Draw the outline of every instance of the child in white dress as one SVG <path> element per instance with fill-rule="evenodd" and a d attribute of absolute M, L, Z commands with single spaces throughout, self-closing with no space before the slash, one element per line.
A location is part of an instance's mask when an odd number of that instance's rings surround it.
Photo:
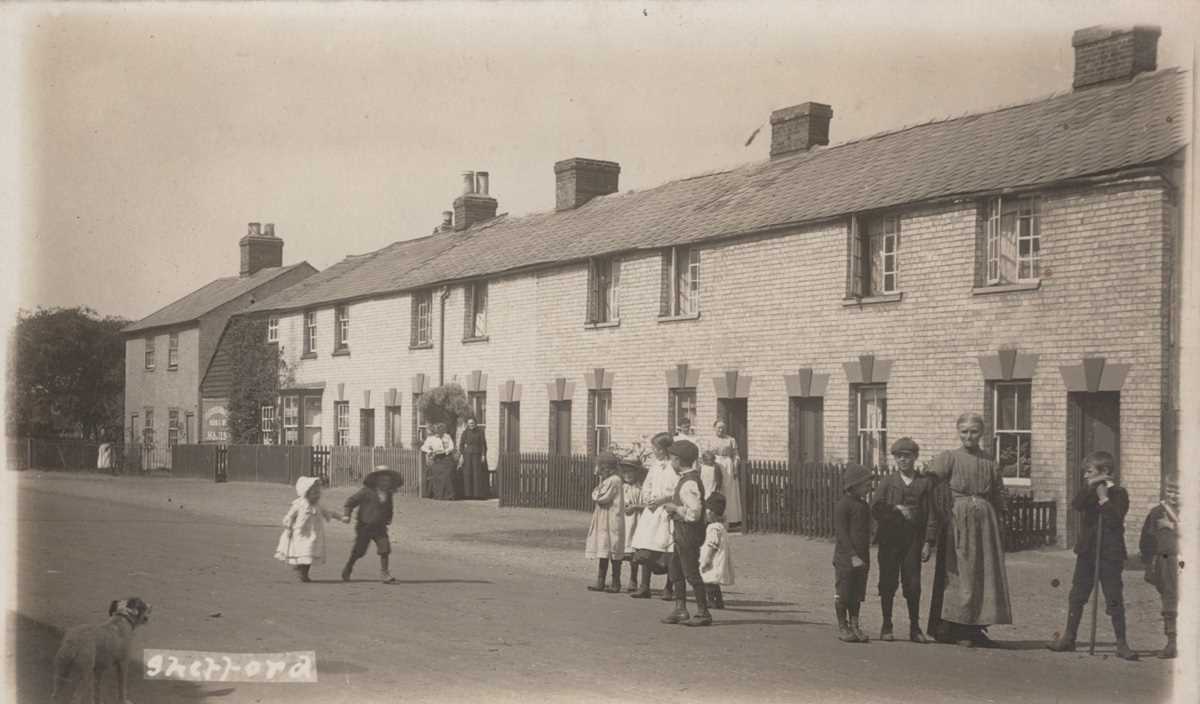
<path fill-rule="evenodd" d="M 620 592 L 621 562 L 625 552 L 623 482 L 618 469 L 619 459 L 610 452 L 602 452 L 597 458 L 596 474 L 601 478 L 598 485 L 592 492 L 594 507 L 585 550 L 585 558 L 598 560 L 597 583 L 588 586 L 588 591 Z M 605 588 L 605 579 L 610 562 L 612 563 L 612 585 Z"/>
<path fill-rule="evenodd" d="M 633 559 L 635 551 L 632 538 L 636 531 L 637 524 L 644 507 L 642 497 L 642 486 L 644 471 L 640 465 L 623 461 L 619 464 L 623 482 L 623 488 L 625 544 L 624 561 L 629 563 L 630 569 L 628 592 L 636 592 L 638 588 L 639 566 Z"/>
<path fill-rule="evenodd" d="M 297 571 L 301 582 L 310 582 L 309 572 L 311 565 L 325 562 L 326 543 L 324 523 L 331 519 L 348 522 L 348 518 L 335 511 L 324 508 L 319 503 L 321 496 L 321 486 L 317 477 L 302 477 L 297 480 L 295 487 L 298 498 L 293 501 L 282 522 L 284 527 L 275 552 L 275 558 L 293 566 Z"/>
<path fill-rule="evenodd" d="M 705 540 L 700 553 L 700 569 L 708 601 L 712 608 L 724 609 L 722 585 L 730 586 L 735 583 L 734 569 L 730 546 L 730 538 L 725 522 L 726 499 L 721 493 L 713 493 L 705 501 L 707 526 Z"/>
<path fill-rule="evenodd" d="M 700 465 L 700 471 L 701 481 L 707 495 L 723 491 L 722 482 L 722 476 L 721 472 L 717 466 L 715 453 L 711 451 L 705 451 L 701 454 Z"/>

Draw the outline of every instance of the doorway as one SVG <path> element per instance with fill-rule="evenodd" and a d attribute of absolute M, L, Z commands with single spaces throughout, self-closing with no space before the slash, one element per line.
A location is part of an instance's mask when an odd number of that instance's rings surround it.
<path fill-rule="evenodd" d="M 501 412 L 499 437 L 501 454 L 520 453 L 520 402 L 508 402 L 499 404 Z"/>
<path fill-rule="evenodd" d="M 728 432 L 736 441 L 740 457 L 744 466 L 748 456 L 748 412 L 746 399 L 718 399 L 718 419 L 725 422 Z"/>
<path fill-rule="evenodd" d="M 549 455 L 571 455 L 571 401 L 551 401 L 550 406 Z"/>
<path fill-rule="evenodd" d="M 1075 392 L 1068 394 L 1067 451 L 1068 466 L 1066 473 L 1068 506 L 1081 489 L 1082 481 L 1082 461 L 1090 453 L 1096 451 L 1106 451 L 1112 454 L 1116 461 L 1116 478 L 1120 478 L 1120 392 Z M 1067 510 L 1067 542 L 1073 545 L 1078 534 L 1079 525 L 1078 512 Z"/>
<path fill-rule="evenodd" d="M 823 397 L 791 397 L 789 407 L 789 464 L 794 467 L 810 462 L 819 462 L 823 460 Z"/>

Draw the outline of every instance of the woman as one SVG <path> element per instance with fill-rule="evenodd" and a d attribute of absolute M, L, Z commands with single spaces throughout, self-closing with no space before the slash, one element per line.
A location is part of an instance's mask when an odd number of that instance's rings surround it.
<path fill-rule="evenodd" d="M 672 444 L 672 435 L 664 432 L 654 436 L 652 440 L 655 455 L 647 461 L 647 473 L 642 485 L 642 502 L 646 505 L 637 522 L 631 541 L 635 556 L 641 566 L 640 583 L 632 598 L 650 598 L 650 582 L 653 566 L 674 550 L 670 515 L 660 506 L 672 500 L 678 479 L 669 461 L 666 449 Z M 669 584 L 663 595 L 665 600 L 670 591 Z"/>
<path fill-rule="evenodd" d="M 710 440 L 706 449 L 713 453 L 721 478 L 722 492 L 727 500 L 725 522 L 730 526 L 742 523 L 742 502 L 740 492 L 740 464 L 741 460 L 736 439 L 727 434 L 727 426 L 724 420 L 717 420 L 713 425 L 717 437 Z"/>
<path fill-rule="evenodd" d="M 459 467 L 463 481 L 463 498 L 474 499 L 489 498 L 490 486 L 486 465 L 487 445 L 484 429 L 479 428 L 474 418 L 468 418 L 466 427 L 460 438 L 458 447 L 460 452 Z"/>
<path fill-rule="evenodd" d="M 929 631 L 942 642 L 955 642 L 966 647 L 994 645 L 985 632 L 988 625 L 1013 623 L 999 516 L 1004 511 L 1006 498 L 999 466 L 979 446 L 985 424 L 978 414 L 968 413 L 959 417 L 957 425 L 961 448 L 943 453 L 934 459 L 931 472 L 939 483 L 934 502 L 939 509 L 938 549 L 930 610 Z"/>
<path fill-rule="evenodd" d="M 456 463 L 454 459 L 455 446 L 452 437 L 446 433 L 446 425 L 436 422 L 431 428 L 431 432 L 420 449 L 425 453 L 430 475 L 431 498 L 443 500 L 456 500 L 460 498 L 456 483 Z"/>

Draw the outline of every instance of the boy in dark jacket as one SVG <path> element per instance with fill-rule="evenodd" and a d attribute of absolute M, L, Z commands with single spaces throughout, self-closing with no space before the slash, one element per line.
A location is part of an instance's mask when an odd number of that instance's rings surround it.
<path fill-rule="evenodd" d="M 1124 535 L 1124 521 L 1129 505 L 1128 493 L 1114 482 L 1115 461 L 1111 453 L 1100 451 L 1088 454 L 1083 463 L 1085 488 L 1078 492 L 1072 502 L 1072 508 L 1081 513 L 1078 536 L 1075 551 L 1077 558 L 1069 600 L 1068 623 L 1060 638 L 1047 646 L 1052 652 L 1074 651 L 1078 627 L 1094 586 L 1096 567 L 1099 559 L 1099 578 L 1106 604 L 1106 613 L 1110 615 L 1117 643 L 1117 657 L 1127 660 L 1137 660 L 1138 656 L 1127 644 L 1122 575 L 1127 553 Z M 1101 542 L 1097 551 L 1097 538 Z"/>
<path fill-rule="evenodd" d="M 358 509 L 355 527 L 356 536 L 350 557 L 341 574 L 343 582 L 350 579 L 355 562 L 365 555 L 371 542 L 375 543 L 381 566 L 381 580 L 388 585 L 395 582 L 389 571 L 390 542 L 387 529 L 393 518 L 393 493 L 403 482 L 400 474 L 381 466 L 364 478 L 363 487 L 345 501 L 344 513 L 348 518 L 354 509 Z"/>
<path fill-rule="evenodd" d="M 844 471 L 843 478 L 844 492 L 834 509 L 836 543 L 834 557 L 836 597 L 835 606 L 838 621 L 839 637 L 843 642 L 867 643 L 870 639 L 862 632 L 859 622 L 860 607 L 865 598 L 869 571 L 870 509 L 863 497 L 870 491 L 874 474 L 859 464 L 849 464 Z"/>
<path fill-rule="evenodd" d="M 1176 479 L 1168 479 L 1164 487 L 1164 499 L 1150 511 L 1144 524 L 1139 543 L 1141 558 L 1146 565 L 1145 580 L 1156 587 L 1161 597 L 1166 645 L 1159 654 L 1160 658 L 1173 658 L 1177 657 L 1176 638 L 1176 625 L 1178 605 L 1178 574 L 1182 564 L 1179 559 L 1179 487 Z"/>
<path fill-rule="evenodd" d="M 694 626 L 709 626 L 713 620 L 708 608 L 706 590 L 699 568 L 700 550 L 705 541 L 706 527 L 704 511 L 705 491 L 695 464 L 699 454 L 697 446 L 686 439 L 674 442 L 667 450 L 678 480 L 672 501 L 662 505 L 673 521 L 674 553 L 670 565 L 670 575 L 674 591 L 675 607 L 670 615 L 662 619 L 662 623 Z M 689 615 L 686 604 L 686 586 L 691 585 L 698 612 L 694 617 Z"/>
<path fill-rule="evenodd" d="M 894 595 L 899 584 L 906 602 L 910 623 L 909 640 L 919 643 L 929 643 L 919 626 L 922 563 L 928 560 L 936 540 L 935 521 L 931 507 L 932 484 L 930 477 L 916 475 L 915 464 L 920 448 L 911 438 L 903 437 L 893 444 L 891 451 L 899 471 L 886 476 L 877 485 L 871 513 L 877 524 L 879 582 L 878 586 L 883 618 L 880 640 L 894 641 L 892 619 Z"/>

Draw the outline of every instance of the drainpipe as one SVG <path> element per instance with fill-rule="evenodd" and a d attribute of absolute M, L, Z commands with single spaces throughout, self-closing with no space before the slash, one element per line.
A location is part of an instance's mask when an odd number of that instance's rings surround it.
<path fill-rule="evenodd" d="M 440 308 L 439 355 L 439 386 L 444 385 L 445 345 L 445 318 L 446 302 L 450 294 L 450 289 L 447 285 L 439 290 Z"/>

